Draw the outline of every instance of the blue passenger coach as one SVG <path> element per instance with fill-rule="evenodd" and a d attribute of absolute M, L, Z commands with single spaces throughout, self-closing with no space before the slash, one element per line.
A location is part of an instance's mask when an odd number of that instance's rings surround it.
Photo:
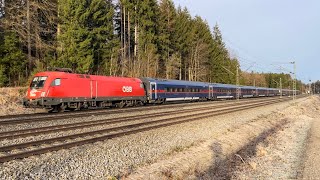
<path fill-rule="evenodd" d="M 241 88 L 241 96 L 242 98 L 246 98 L 257 97 L 258 96 L 258 92 L 256 87 L 250 86 L 243 86 L 239 87 Z"/>
<path fill-rule="evenodd" d="M 237 86 L 229 84 L 223 84 L 217 83 L 213 83 L 212 85 L 214 90 L 213 97 L 214 95 L 213 99 L 231 99 L 236 98 L 237 88 Z"/>
<path fill-rule="evenodd" d="M 210 99 L 214 96 L 212 95 L 213 91 L 213 86 L 209 85 L 208 83 L 188 81 L 172 80 L 161 79 L 149 78 L 141 78 L 142 82 L 144 83 L 147 95 L 149 101 L 152 101 L 158 103 L 163 103 L 166 101 L 190 100 L 205 100 Z"/>

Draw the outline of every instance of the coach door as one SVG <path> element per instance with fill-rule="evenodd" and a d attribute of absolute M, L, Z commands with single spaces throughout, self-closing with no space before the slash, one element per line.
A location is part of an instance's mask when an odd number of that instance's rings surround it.
<path fill-rule="evenodd" d="M 155 82 L 151 82 L 150 85 L 150 96 L 152 100 L 156 100 L 157 98 L 157 84 Z"/>
<path fill-rule="evenodd" d="M 213 97 L 213 86 L 209 86 L 209 99 L 212 99 Z"/>

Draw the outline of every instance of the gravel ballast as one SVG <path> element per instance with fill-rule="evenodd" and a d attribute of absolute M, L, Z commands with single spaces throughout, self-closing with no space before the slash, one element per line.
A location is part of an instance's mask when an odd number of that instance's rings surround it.
<path fill-rule="evenodd" d="M 67 178 L 74 179 L 99 179 L 109 177 L 125 177 L 134 172 L 139 171 L 139 167 L 148 166 L 167 158 L 199 146 L 203 146 L 208 140 L 226 135 L 230 132 L 238 132 L 239 127 L 249 127 L 248 123 L 253 123 L 256 121 L 267 122 L 269 118 L 266 118 L 268 114 L 278 120 L 282 119 L 285 115 L 277 112 L 288 107 L 291 103 L 287 102 L 239 112 L 226 115 L 209 118 L 190 123 L 186 123 L 140 133 L 83 146 L 73 148 L 66 150 L 62 150 L 28 158 L 21 160 L 7 162 L 0 165 L 0 177 L 6 179 L 36 178 L 48 179 L 46 178 L 59 179 Z M 267 128 L 271 128 L 278 121 L 270 122 L 270 126 L 264 126 L 261 124 L 260 130 Z M 249 133 L 248 139 L 260 133 Z M 259 128 L 258 124 L 257 126 L 252 126 L 252 131 Z M 306 99 L 300 99 L 295 102 L 301 102 Z M 230 141 L 230 146 L 233 146 L 232 141 Z M 235 133 L 234 137 L 236 140 L 237 136 Z M 239 142 L 240 144 L 245 142 Z"/>

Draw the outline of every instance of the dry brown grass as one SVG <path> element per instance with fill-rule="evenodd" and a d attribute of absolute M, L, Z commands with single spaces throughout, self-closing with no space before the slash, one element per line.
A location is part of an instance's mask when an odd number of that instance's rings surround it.
<path fill-rule="evenodd" d="M 14 114 L 31 113 L 34 111 L 32 110 L 23 108 L 22 103 L 22 98 L 24 97 L 27 90 L 27 87 L 15 87 L 13 88 L 0 88 L 0 114 L 1 116 L 5 115 Z"/>

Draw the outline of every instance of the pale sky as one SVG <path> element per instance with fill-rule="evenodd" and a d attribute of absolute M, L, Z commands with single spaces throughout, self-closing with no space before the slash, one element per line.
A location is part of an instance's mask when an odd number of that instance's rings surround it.
<path fill-rule="evenodd" d="M 207 20 L 212 29 L 215 24 L 218 23 L 222 32 L 225 43 L 232 53 L 240 59 L 242 70 L 265 72 L 280 72 L 289 73 L 286 71 L 293 71 L 293 65 L 287 63 L 291 61 L 296 61 L 297 67 L 297 78 L 307 83 L 310 78 L 313 81 L 320 80 L 320 0 L 269 0 L 265 1 L 249 0 L 173 0 L 176 6 L 180 5 L 183 7 L 187 7 L 192 16 L 198 15 Z"/>

